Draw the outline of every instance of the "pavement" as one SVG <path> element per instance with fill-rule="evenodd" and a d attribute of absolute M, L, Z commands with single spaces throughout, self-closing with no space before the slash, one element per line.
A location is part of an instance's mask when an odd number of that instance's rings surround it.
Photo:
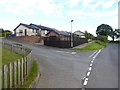
<path fill-rule="evenodd" d="M 28 43 L 19 43 L 27 47 L 32 49 L 32 57 L 33 59 L 38 61 L 39 68 L 39 72 L 42 74 L 40 80 L 36 86 L 36 88 L 82 88 L 82 78 L 86 76 L 86 72 L 88 69 L 91 59 L 89 57 L 96 51 L 89 51 L 75 52 L 74 50 L 68 49 L 62 49 L 50 47 L 36 45 Z M 94 62 L 93 67 L 91 74 L 89 78 L 89 82 L 88 83 L 87 88 L 97 88 L 112 87 L 110 88 L 118 87 L 118 68 L 117 63 L 118 63 L 117 49 L 115 45 L 111 44 L 109 44 L 106 48 L 101 51 L 101 52 L 97 57 Z M 3 40 L 3 41 L 11 43 L 15 43 L 16 42 L 4 39 Z"/>

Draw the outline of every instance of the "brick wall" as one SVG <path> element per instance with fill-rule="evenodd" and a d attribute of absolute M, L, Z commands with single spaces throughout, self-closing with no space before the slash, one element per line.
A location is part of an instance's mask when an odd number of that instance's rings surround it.
<path fill-rule="evenodd" d="M 36 36 L 19 36 L 17 37 L 8 37 L 8 39 L 10 39 L 21 42 L 25 42 L 36 43 L 43 43 L 44 41 L 44 37 Z"/>

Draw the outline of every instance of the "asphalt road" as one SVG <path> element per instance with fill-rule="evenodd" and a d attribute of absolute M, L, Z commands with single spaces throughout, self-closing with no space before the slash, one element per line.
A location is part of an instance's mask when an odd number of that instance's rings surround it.
<path fill-rule="evenodd" d="M 44 46 L 40 46 L 28 43 L 20 43 L 23 45 L 28 47 L 32 49 L 32 58 L 38 61 L 39 69 L 42 75 L 39 82 L 37 83 L 36 88 L 81 88 L 82 86 L 81 82 L 83 77 L 86 76 L 86 71 L 88 70 L 89 64 L 91 60 L 90 60 L 89 56 L 93 54 L 94 51 L 84 52 L 75 52 L 74 50 L 68 49 L 61 49 L 48 47 Z M 109 44 L 106 48 L 101 51 L 101 52 L 97 57 L 94 62 L 92 72 L 89 78 L 87 88 L 117 88 L 118 86 L 118 51 L 117 53 L 118 48 L 117 45 L 111 44 Z M 13 43 L 14 42 L 4 39 L 3 40 L 3 41 L 11 43 Z"/>
<path fill-rule="evenodd" d="M 82 79 L 85 75 L 86 74 L 86 70 L 88 69 L 90 61 L 89 56 L 95 51 L 85 52 L 77 53 L 72 50 L 68 49 L 61 49 L 48 47 L 40 46 L 32 44 L 24 43 L 20 43 L 23 45 L 28 47 L 32 49 L 32 55 L 33 59 L 38 61 L 39 69 L 39 70 L 41 73 L 42 74 L 39 82 L 36 86 L 36 88 L 81 88 L 82 86 L 82 82 L 81 84 Z M 13 43 L 13 42 L 3 39 L 3 41 L 11 43 Z"/>
<path fill-rule="evenodd" d="M 120 45 L 118 49 L 118 45 L 119 44 L 114 44 L 110 43 L 107 47 L 102 50 L 101 52 L 96 58 L 93 64 L 93 68 L 90 76 L 89 79 L 88 83 L 87 88 L 118 88 L 118 50 L 119 48 L 120 50 Z"/>

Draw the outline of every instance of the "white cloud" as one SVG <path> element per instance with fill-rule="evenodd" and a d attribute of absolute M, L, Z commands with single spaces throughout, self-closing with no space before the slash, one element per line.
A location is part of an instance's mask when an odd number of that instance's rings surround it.
<path fill-rule="evenodd" d="M 82 1 L 80 0 L 70 0 L 69 3 L 70 6 L 72 7 L 77 5 Z"/>
<path fill-rule="evenodd" d="M 105 8 L 109 8 L 115 3 L 117 3 L 117 0 L 108 0 L 102 5 L 104 9 Z"/>
<path fill-rule="evenodd" d="M 59 16 L 61 12 L 62 13 L 63 8 L 63 4 L 56 4 L 55 5 L 54 0 L 41 0 L 43 1 L 39 0 L 11 0 L 13 1 L 8 0 L 5 0 L 1 2 L 0 0 L 0 7 L 3 7 L 4 9 L 4 11 L 14 14 L 21 15 L 26 15 L 26 14 L 28 15 L 35 14 L 35 10 L 42 12 L 46 15 L 55 14 L 59 14 Z"/>
<path fill-rule="evenodd" d="M 91 5 L 90 6 L 90 7 L 93 11 L 97 9 L 96 8 L 104 4 L 104 1 L 99 1 Z"/>
<path fill-rule="evenodd" d="M 88 7 L 91 3 L 95 2 L 97 0 L 82 0 L 83 4 L 84 7 Z"/>

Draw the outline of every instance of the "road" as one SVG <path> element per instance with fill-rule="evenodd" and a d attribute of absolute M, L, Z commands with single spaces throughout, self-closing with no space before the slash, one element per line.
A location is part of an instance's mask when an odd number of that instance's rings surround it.
<path fill-rule="evenodd" d="M 84 52 L 76 52 L 70 49 L 61 49 L 48 47 L 44 46 L 40 46 L 28 43 L 20 43 L 23 45 L 28 47 L 32 49 L 32 58 L 38 61 L 39 68 L 39 72 L 42 74 L 40 80 L 36 86 L 36 88 L 81 88 L 82 86 L 81 82 L 83 77 L 86 76 L 86 72 L 89 66 L 91 59 L 88 57 L 92 55 L 94 51 Z M 102 88 L 107 87 L 105 88 L 112 87 L 110 88 L 118 87 L 118 71 L 117 73 L 118 69 L 117 66 L 118 60 L 116 52 L 117 49 L 115 45 L 110 44 L 104 49 L 102 51 L 97 57 L 94 63 L 92 72 L 87 86 L 89 88 Z M 3 41 L 11 43 L 13 43 L 13 41 L 8 41 L 10 40 L 3 39 Z M 112 80 L 113 82 L 110 81 Z"/>
<path fill-rule="evenodd" d="M 88 83 L 87 88 L 118 88 L 118 49 L 119 49 L 118 46 L 118 44 L 114 44 L 110 43 L 107 47 L 103 49 L 101 53 L 97 56 L 94 62 L 93 69 L 91 73 L 91 77 L 90 75 L 89 80 Z"/>

